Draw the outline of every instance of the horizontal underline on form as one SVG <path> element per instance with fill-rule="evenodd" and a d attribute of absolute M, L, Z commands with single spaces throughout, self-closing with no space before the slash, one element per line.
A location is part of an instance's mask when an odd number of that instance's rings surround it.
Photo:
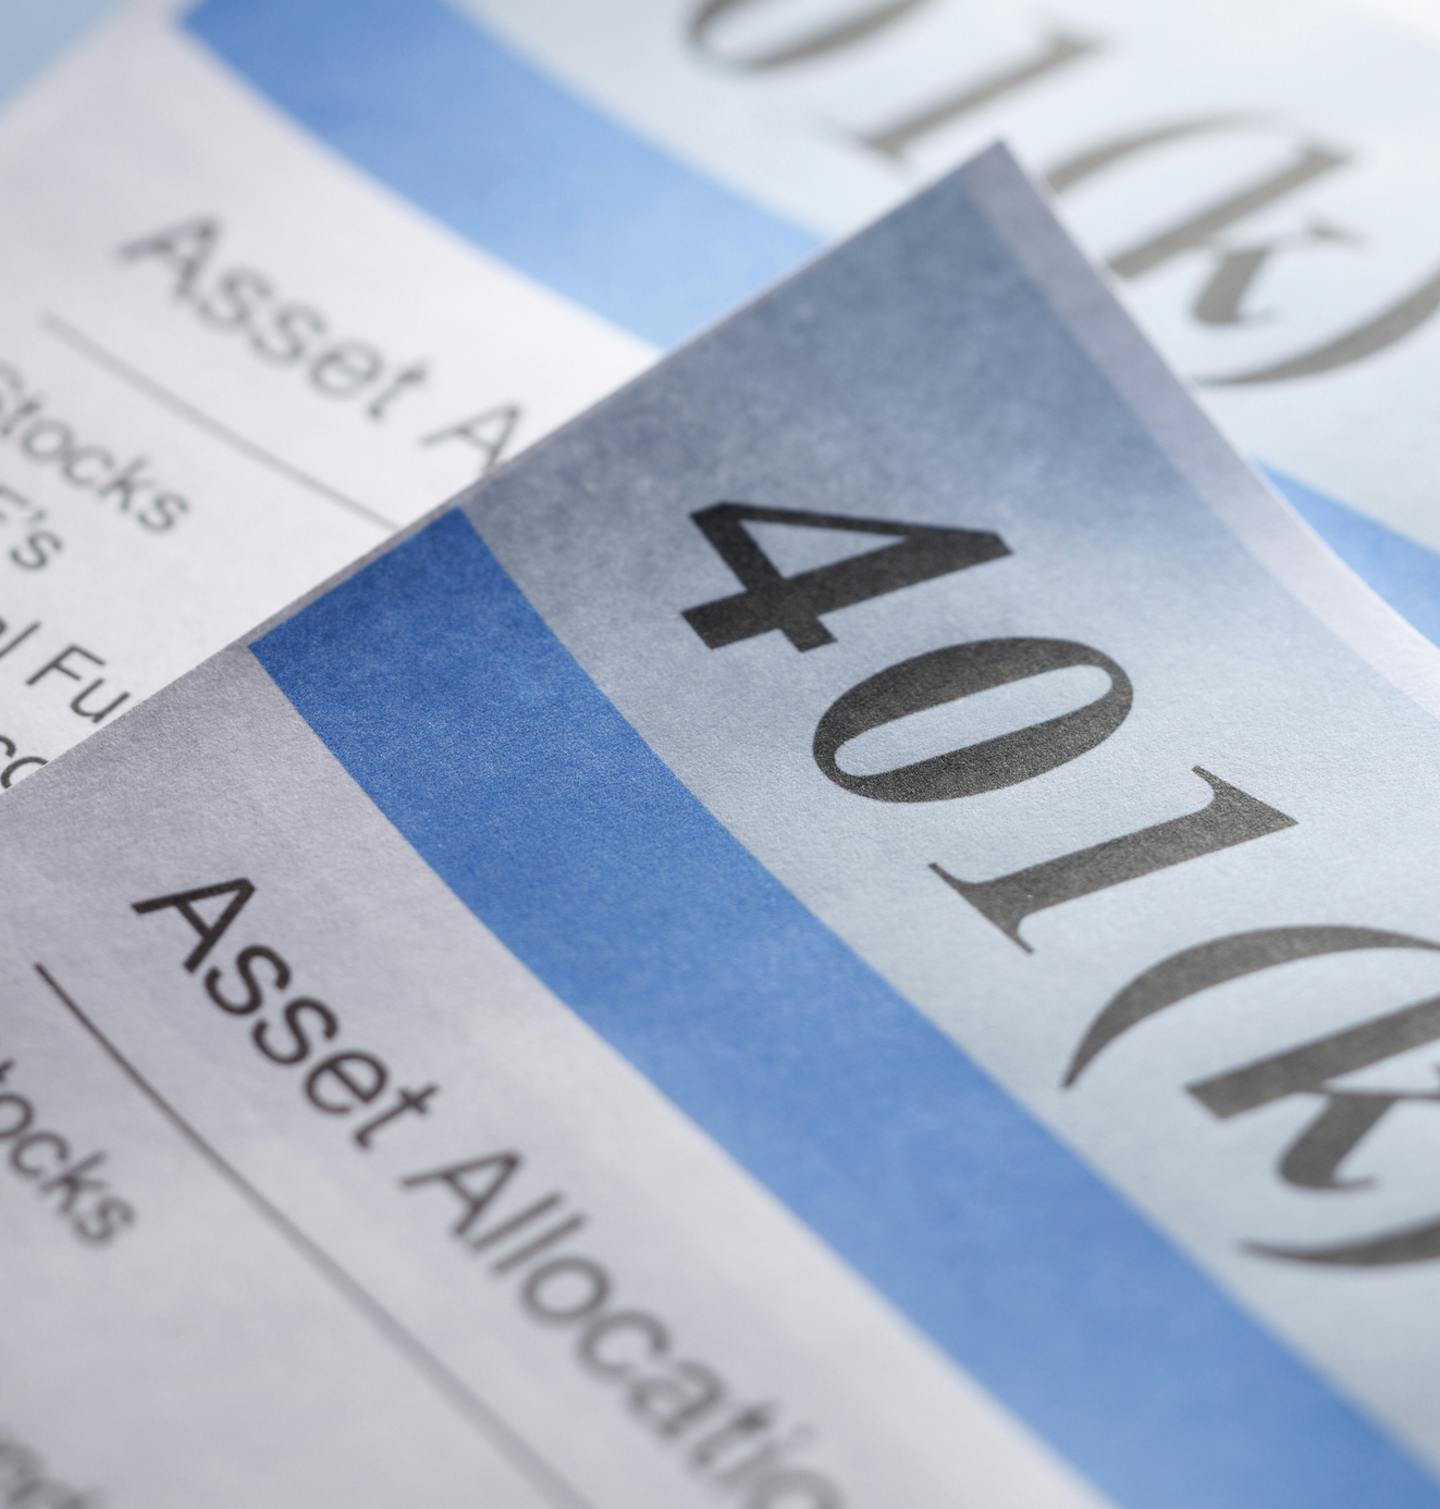
<path fill-rule="evenodd" d="M 105 372 L 256 463 L 385 530 L 395 530 L 397 524 L 369 506 L 337 490 L 262 447 L 204 411 L 50 310 L 41 312 L 39 319 L 43 329 Z"/>
<path fill-rule="evenodd" d="M 324 1248 L 267 1198 L 252 1182 L 219 1153 L 119 1049 L 45 967 L 37 962 L 33 968 L 43 983 L 125 1077 L 169 1123 L 182 1139 L 299 1255 L 457 1409 L 531 1484 L 559 1509 L 596 1509 L 595 1505 L 563 1478 L 547 1460 L 398 1319 L 396 1315 Z"/>

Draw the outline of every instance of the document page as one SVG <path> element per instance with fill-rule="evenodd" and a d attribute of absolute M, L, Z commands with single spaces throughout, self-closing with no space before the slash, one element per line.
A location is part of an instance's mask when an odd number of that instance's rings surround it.
<path fill-rule="evenodd" d="M 0 792 L 648 365 L 1001 132 L 1060 190 L 1063 212 L 1245 450 L 1281 471 L 1308 517 L 1420 625 L 1440 634 L 1435 559 L 1411 540 L 1437 545 L 1433 363 L 1440 216 L 1428 179 L 1440 122 L 1432 44 L 1314 5 L 1159 7 L 1128 0 L 1074 0 L 1062 14 L 944 0 L 833 6 L 730 0 L 619 0 L 581 7 L 548 0 L 143 0 L 121 9 L 0 114 L 0 188 L 8 213 L 0 311 Z M 73 0 L 54 22 L 96 7 Z"/>
<path fill-rule="evenodd" d="M 1246 453 L 1432 546 L 1440 547 L 1432 370 L 1440 334 L 1440 210 L 1433 193 L 1433 144 L 1440 132 L 1436 7 L 1428 30 L 1400 27 L 1371 6 L 1233 0 L 1157 5 L 1140 0 L 1065 0 L 1053 5 L 917 0 L 627 0 L 573 11 L 567 0 L 459 0 L 585 96 L 797 223 L 832 236 L 895 204 L 966 155 L 1003 136 L 1057 195 L 1065 222 L 1116 281 L 1124 300 Z M 302 111 L 305 77 L 258 44 L 268 30 L 258 17 L 249 25 L 257 45 L 220 45 L 280 105 Z"/>
<path fill-rule="evenodd" d="M 129 7 L 0 117 L 0 187 L 10 216 L 0 315 L 0 785 L 3 789 L 169 681 L 648 363 L 651 347 L 371 183 L 260 102 L 181 24 L 194 7 Z M 371 67 L 383 66 L 384 46 L 372 45 Z"/>
<path fill-rule="evenodd" d="M 5 1021 L 0 1048 L 0 1181 L 7 1305 L 0 1431 L 78 1502 L 120 1509 L 326 1504 L 796 1509 L 1437 1505 L 1440 1210 L 1434 1175 L 1440 733 L 1437 653 L 1336 562 L 1209 426 L 1002 152 L 994 150 L 674 356 L 383 551 L 90 739 L 0 803 Z"/>

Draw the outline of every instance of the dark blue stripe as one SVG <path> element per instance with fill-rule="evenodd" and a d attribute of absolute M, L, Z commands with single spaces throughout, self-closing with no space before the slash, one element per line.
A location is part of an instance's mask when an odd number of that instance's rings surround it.
<path fill-rule="evenodd" d="M 449 514 L 270 633 L 254 646 L 260 662 L 346 769 L 458 897 L 540 978 L 914 1322 L 1119 1502 L 1168 1509 L 1440 1505 L 1438 1490 L 1404 1455 L 1248 1316 L 829 931 L 713 818 L 634 732 L 539 618 L 461 513 Z"/>
<path fill-rule="evenodd" d="M 686 338 L 780 276 L 817 248 L 816 238 L 695 171 L 584 102 L 440 0 L 203 0 L 186 16 L 188 29 L 289 115 L 358 166 L 469 240 L 618 325 L 663 348 Z"/>

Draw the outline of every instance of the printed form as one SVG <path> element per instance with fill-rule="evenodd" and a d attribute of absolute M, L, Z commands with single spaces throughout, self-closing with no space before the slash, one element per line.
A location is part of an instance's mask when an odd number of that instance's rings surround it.
<path fill-rule="evenodd" d="M 1 803 L 0 1191 L 7 1295 L 0 1468 L 24 1451 L 54 1502 L 136 1509 L 483 1504 L 598 1509 L 948 1509 L 955 1504 L 1180 1509 L 1440 1505 L 1440 1208 L 1434 1181 L 1439 962 L 1432 869 L 1440 834 L 1440 655 L 1332 556 L 1222 440 L 1113 301 L 1008 156 L 994 150 L 681 351 L 354 570 L 90 738 Z M 96 307 L 55 313 L 110 346 Z"/>

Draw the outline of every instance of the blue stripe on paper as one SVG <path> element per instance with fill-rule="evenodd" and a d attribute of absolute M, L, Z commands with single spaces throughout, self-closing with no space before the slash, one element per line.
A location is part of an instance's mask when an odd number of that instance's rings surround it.
<path fill-rule="evenodd" d="M 1370 584 L 1388 603 L 1431 641 L 1440 645 L 1440 555 L 1284 474 L 1266 466 L 1266 473 L 1301 515 L 1344 561 Z"/>
<path fill-rule="evenodd" d="M 667 347 L 689 337 L 785 273 L 817 248 L 817 238 L 691 169 L 552 80 L 442 0 L 202 0 L 185 17 L 188 30 L 296 121 L 360 168 L 482 249 L 655 345 Z"/>
<path fill-rule="evenodd" d="M 1397 1448 L 1231 1300 L 798 902 L 669 771 L 554 637 L 461 513 L 451 512 L 272 631 L 253 647 L 262 665 L 354 779 L 457 896 L 568 1005 L 932 1339 L 1121 1504 L 1176 1509 L 1440 1505 L 1440 1490 Z"/>
<path fill-rule="evenodd" d="M 30 81 L 77 39 L 106 12 L 118 5 L 118 0 L 38 0 L 21 0 L 4 7 L 0 17 L 0 101 Z"/>

